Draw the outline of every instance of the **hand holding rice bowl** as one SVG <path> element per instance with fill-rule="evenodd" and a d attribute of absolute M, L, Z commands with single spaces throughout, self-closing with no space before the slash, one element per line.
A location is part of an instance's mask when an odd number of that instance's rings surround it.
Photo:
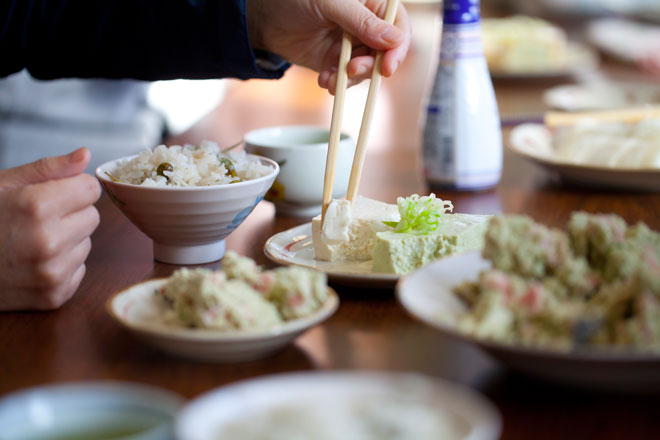
<path fill-rule="evenodd" d="M 161 145 L 153 151 L 145 151 L 139 155 L 110 161 L 97 168 L 95 174 L 113 202 L 138 228 L 154 241 L 154 258 L 159 261 L 175 264 L 199 264 L 219 260 L 225 253 L 225 239 L 250 213 L 263 198 L 279 172 L 279 165 L 272 160 L 240 152 L 221 153 L 216 144 L 205 142 L 200 147 L 184 146 L 167 148 Z M 163 165 L 159 173 L 158 168 L 167 162 L 172 168 Z M 235 176 L 230 174 L 233 165 Z"/>

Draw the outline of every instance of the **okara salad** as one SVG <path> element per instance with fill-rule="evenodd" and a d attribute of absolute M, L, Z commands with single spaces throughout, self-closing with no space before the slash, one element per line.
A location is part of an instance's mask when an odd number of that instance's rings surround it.
<path fill-rule="evenodd" d="M 250 259 L 229 251 L 222 260 L 222 271 L 213 271 L 201 268 L 193 269 L 178 269 L 157 292 L 166 302 L 180 324 L 189 327 L 216 329 L 225 331 L 269 328 L 286 321 L 310 315 L 322 307 L 327 298 L 327 283 L 325 274 L 313 270 L 297 267 L 284 267 L 265 272 Z"/>
<path fill-rule="evenodd" d="M 153 150 L 146 150 L 140 153 L 135 157 L 120 164 L 108 176 L 116 181 L 138 185 L 164 187 L 164 186 L 177 187 L 204 186 L 227 184 L 250 180 L 268 175 L 274 171 L 273 167 L 262 164 L 257 157 L 248 155 L 243 151 L 228 151 L 224 154 L 216 143 L 205 141 L 199 146 L 188 145 L 167 147 L 163 145 L 158 146 Z"/>
<path fill-rule="evenodd" d="M 545 227 L 524 216 L 498 216 L 491 219 L 486 233 L 483 254 L 492 264 L 492 269 L 481 272 L 478 281 L 457 286 L 454 291 L 468 307 L 468 313 L 459 318 L 458 324 L 461 329 L 478 337 L 516 344 L 549 346 L 564 349 L 592 346 L 613 346 L 652 351 L 660 351 L 660 233 L 650 230 L 643 222 L 629 227 L 623 219 L 615 215 L 595 215 L 579 212 L 572 214 L 565 231 Z"/>

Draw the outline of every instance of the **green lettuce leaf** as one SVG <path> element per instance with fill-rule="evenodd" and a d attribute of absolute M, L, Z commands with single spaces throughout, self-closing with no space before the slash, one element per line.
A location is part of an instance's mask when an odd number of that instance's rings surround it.
<path fill-rule="evenodd" d="M 384 221 L 383 223 L 388 226 L 394 228 L 394 232 L 403 233 L 412 233 L 420 235 L 425 235 L 438 229 L 439 222 L 438 219 L 444 214 L 453 210 L 453 206 L 451 202 L 436 198 L 432 192 L 429 196 L 421 196 L 414 194 L 408 197 L 398 197 L 397 204 L 401 219 L 399 222 Z"/>

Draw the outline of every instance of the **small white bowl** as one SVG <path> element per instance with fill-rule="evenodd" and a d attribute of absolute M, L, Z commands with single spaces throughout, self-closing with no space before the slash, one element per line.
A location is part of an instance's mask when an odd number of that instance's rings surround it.
<path fill-rule="evenodd" d="M 147 343 L 174 355 L 196 360 L 219 362 L 234 362 L 251 360 L 266 357 L 283 348 L 303 332 L 325 320 L 335 312 L 339 303 L 338 295 L 328 286 L 328 298 L 321 308 L 309 316 L 289 321 L 269 329 L 226 332 L 209 329 L 196 329 L 180 327 L 167 321 L 165 303 L 154 293 L 166 280 L 162 278 L 147 281 L 134 285 L 112 296 L 107 303 L 107 310 L 116 321 Z"/>
<path fill-rule="evenodd" d="M 154 259 L 162 262 L 181 265 L 207 263 L 221 259 L 225 252 L 225 239 L 251 212 L 262 199 L 273 183 L 279 171 L 278 163 L 266 158 L 259 158 L 263 164 L 272 167 L 273 173 L 262 177 L 232 184 L 197 187 L 149 187 L 113 181 L 105 172 L 112 174 L 118 165 L 136 156 L 132 156 L 107 162 L 96 169 L 96 176 L 116 206 L 143 232 L 153 240 Z"/>
<path fill-rule="evenodd" d="M 193 400 L 180 413 L 176 423 L 177 438 L 184 440 L 207 440 L 223 438 L 244 438 L 239 436 L 223 435 L 228 426 L 251 425 L 268 434 L 265 438 L 285 438 L 275 433 L 273 423 L 279 414 L 278 423 L 290 429 L 311 432 L 319 431 L 327 438 L 362 438 L 356 430 L 371 425 L 379 425 L 390 420 L 404 429 L 420 429 L 416 425 L 428 427 L 432 425 L 452 431 L 453 436 L 438 434 L 433 438 L 451 440 L 495 440 L 500 432 L 500 419 L 496 409 L 485 399 L 471 390 L 443 381 L 412 373 L 334 372 L 325 373 L 307 372 L 278 375 L 250 380 L 213 390 Z M 363 423 L 365 412 L 374 416 Z M 362 405 L 362 411 L 355 411 L 354 404 Z M 264 438 L 253 433 L 252 438 Z M 259 417 L 270 417 L 267 422 Z"/>
<path fill-rule="evenodd" d="M 311 126 L 281 126 L 255 130 L 245 134 L 245 150 L 249 153 L 267 157 L 276 161 L 281 166 L 281 171 L 266 198 L 275 203 L 278 212 L 290 215 L 312 217 L 321 212 L 325 170 L 329 138 L 329 129 Z M 347 135 L 341 134 L 337 156 L 335 178 L 333 188 L 333 198 L 343 197 L 346 193 L 355 150 L 355 142 Z"/>
<path fill-rule="evenodd" d="M 177 395 L 162 389 L 134 383 L 107 381 L 72 383 L 43 386 L 16 392 L 5 396 L 0 402 L 0 436 L 3 440 L 109 438 L 120 440 L 158 440 L 172 438 L 175 415 L 183 405 L 183 399 Z"/>

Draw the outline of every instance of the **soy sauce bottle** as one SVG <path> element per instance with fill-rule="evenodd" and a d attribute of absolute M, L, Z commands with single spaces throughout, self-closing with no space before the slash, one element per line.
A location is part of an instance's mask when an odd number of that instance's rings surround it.
<path fill-rule="evenodd" d="M 439 189 L 476 190 L 489 188 L 499 183 L 502 166 L 502 141 L 499 115 L 492 83 L 483 51 L 481 32 L 479 0 L 445 0 L 443 7 L 443 22 L 440 58 L 427 110 L 423 136 L 424 173 L 429 186 Z"/>

